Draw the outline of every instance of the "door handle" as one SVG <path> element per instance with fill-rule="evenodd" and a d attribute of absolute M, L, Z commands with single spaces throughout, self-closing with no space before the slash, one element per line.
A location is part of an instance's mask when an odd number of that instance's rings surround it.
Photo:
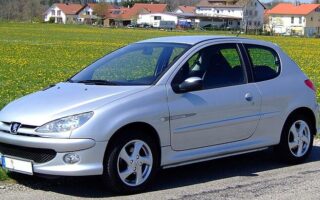
<path fill-rule="evenodd" d="M 253 96 L 249 93 L 248 92 L 245 96 L 246 101 L 250 102 L 253 101 Z"/>

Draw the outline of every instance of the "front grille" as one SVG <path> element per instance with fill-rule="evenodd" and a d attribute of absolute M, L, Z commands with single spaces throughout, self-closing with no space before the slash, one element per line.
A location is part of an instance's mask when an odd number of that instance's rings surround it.
<path fill-rule="evenodd" d="M 35 162 L 36 163 L 45 163 L 51 160 L 55 157 L 57 153 L 54 150 L 46 149 L 33 148 L 23 147 L 12 145 L 0 143 L 0 153 L 4 155 L 11 156 L 24 159 L 31 160 Z"/>
<path fill-rule="evenodd" d="M 33 137 L 41 137 L 38 135 L 34 134 L 34 130 L 35 128 L 36 130 L 37 126 L 26 125 L 22 124 L 17 133 L 15 134 L 18 135 Z M 5 122 L 0 122 L 3 125 L 0 125 L 0 131 L 4 132 L 5 133 L 9 133 L 10 135 L 11 131 L 10 133 L 11 125 L 13 123 Z M 33 134 L 30 134 L 31 133 Z"/>
<path fill-rule="evenodd" d="M 19 127 L 22 128 L 31 129 L 35 129 L 38 127 L 36 126 L 23 124 Z M 7 122 L 2 122 L 3 124 L 9 127 L 11 126 L 11 123 Z"/>

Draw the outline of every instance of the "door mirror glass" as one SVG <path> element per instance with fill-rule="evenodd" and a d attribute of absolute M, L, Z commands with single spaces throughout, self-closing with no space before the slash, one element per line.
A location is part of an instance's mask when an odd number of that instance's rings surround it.
<path fill-rule="evenodd" d="M 179 84 L 176 92 L 180 93 L 189 92 L 193 91 L 202 90 L 203 86 L 203 82 L 201 78 L 197 77 L 191 77 L 189 78 L 188 78 L 180 84 Z"/>

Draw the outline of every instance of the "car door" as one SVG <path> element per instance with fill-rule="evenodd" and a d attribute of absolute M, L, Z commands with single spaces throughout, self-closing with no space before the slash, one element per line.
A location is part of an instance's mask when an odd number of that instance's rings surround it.
<path fill-rule="evenodd" d="M 173 150 L 184 150 L 216 145 L 233 142 L 246 139 L 253 135 L 259 121 L 260 113 L 261 96 L 258 89 L 254 83 L 248 83 L 245 63 L 242 58 L 240 49 L 238 45 L 234 43 L 210 45 L 190 56 L 187 62 L 183 64 L 167 88 L 168 96 L 168 104 L 170 112 L 171 138 L 171 142 Z M 173 88 L 180 84 L 189 77 L 198 77 L 202 79 L 203 83 L 203 88 L 197 91 L 182 93 L 178 93 L 174 92 Z"/>

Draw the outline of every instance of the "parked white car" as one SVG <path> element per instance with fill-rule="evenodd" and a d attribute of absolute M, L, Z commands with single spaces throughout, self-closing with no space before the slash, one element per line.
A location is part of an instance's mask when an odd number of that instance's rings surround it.
<path fill-rule="evenodd" d="M 315 88 L 312 83 L 293 61 L 277 46 L 268 42 L 232 37 L 210 36 L 183 36 L 158 38 L 135 43 L 122 48 L 98 60 L 68 80 L 38 92 L 28 95 L 9 104 L 0 111 L 0 162 L 4 168 L 20 173 L 65 176 L 77 176 L 100 175 L 112 191 L 123 193 L 135 193 L 145 190 L 154 178 L 159 168 L 167 168 L 234 155 L 263 150 L 269 147 L 274 147 L 276 154 L 286 161 L 297 163 L 304 161 L 312 149 L 314 136 L 317 132 L 319 114 Z"/>

